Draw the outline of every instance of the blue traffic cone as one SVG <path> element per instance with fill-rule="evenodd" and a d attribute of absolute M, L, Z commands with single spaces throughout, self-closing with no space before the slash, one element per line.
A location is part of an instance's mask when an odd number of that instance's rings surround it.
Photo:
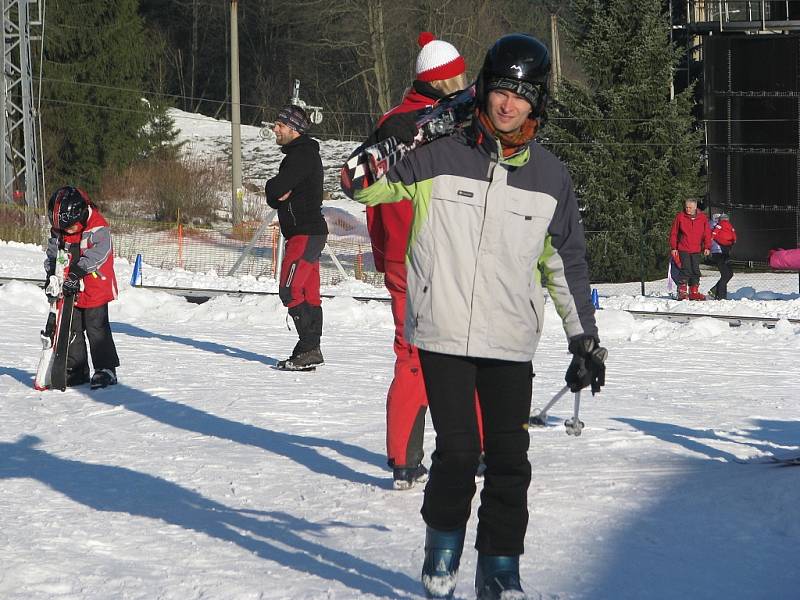
<path fill-rule="evenodd" d="M 130 285 L 133 286 L 142 286 L 142 254 L 137 254 L 134 265 L 131 278 Z"/>

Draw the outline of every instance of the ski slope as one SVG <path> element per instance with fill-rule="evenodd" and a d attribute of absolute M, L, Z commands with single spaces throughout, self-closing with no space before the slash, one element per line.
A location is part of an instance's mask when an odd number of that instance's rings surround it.
<path fill-rule="evenodd" d="M 277 297 L 219 297 L 199 306 L 165 293 L 129 288 L 130 264 L 117 260 L 121 297 L 109 307 L 121 363 L 118 386 L 92 392 L 85 386 L 61 392 L 36 392 L 32 386 L 47 309 L 44 293 L 33 284 L 14 282 L 0 286 L 0 481 L 0 598 L 12 600 L 362 599 L 423 598 L 418 580 L 423 551 L 422 490 L 393 491 L 384 455 L 384 403 L 393 368 L 391 314 L 385 302 L 360 303 L 344 296 L 325 301 L 323 348 L 327 364 L 313 373 L 286 373 L 271 368 L 291 351 L 296 338 Z M 549 600 L 797 599 L 800 580 L 798 565 L 800 470 L 764 464 L 770 456 L 800 455 L 800 394 L 797 387 L 800 328 L 783 319 L 772 329 L 700 318 L 689 323 L 637 319 L 620 309 L 674 310 L 674 300 L 628 296 L 609 285 L 601 289 L 600 335 L 609 352 L 607 385 L 596 398 L 584 393 L 581 416 L 586 425 L 581 438 L 567 437 L 562 423 L 572 410 L 565 399 L 551 410 L 548 428 L 530 431 L 533 478 L 529 494 L 530 521 L 521 568 L 525 589 Z M 544 337 L 535 361 L 534 406 L 542 406 L 560 388 L 569 358 L 560 322 L 548 302 Z M 776 289 L 731 302 L 683 303 L 681 309 L 797 318 L 800 314 L 798 294 L 782 293 L 783 300 L 762 300 Z M 0 276 L 40 276 L 43 252 L 35 246 L 0 242 Z M 471 598 L 475 564 L 473 513 L 456 597 Z M 164 271 L 145 276 L 161 285 L 196 277 L 196 287 L 211 287 L 206 276 Z M 426 430 L 426 454 L 433 450 L 433 431 Z"/>

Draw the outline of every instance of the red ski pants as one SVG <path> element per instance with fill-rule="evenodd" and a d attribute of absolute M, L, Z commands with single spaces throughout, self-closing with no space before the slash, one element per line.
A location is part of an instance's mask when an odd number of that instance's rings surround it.
<path fill-rule="evenodd" d="M 388 464 L 394 467 L 404 467 L 415 466 L 421 462 L 423 455 L 424 422 L 428 403 L 417 348 L 406 341 L 404 334 L 404 328 L 406 297 L 406 267 L 404 262 L 385 261 L 385 285 L 390 294 L 395 333 L 393 346 L 396 357 L 394 376 L 387 394 L 386 416 L 387 432 L 386 439 Z M 478 428 L 482 440 L 482 426 L 480 408 L 476 394 L 475 404 L 478 417 Z"/>
<path fill-rule="evenodd" d="M 313 306 L 321 306 L 320 289 L 320 273 L 319 260 L 327 239 L 327 235 L 295 235 L 286 240 L 284 256 L 281 267 L 279 294 L 281 300 L 288 309 L 305 302 Z"/>

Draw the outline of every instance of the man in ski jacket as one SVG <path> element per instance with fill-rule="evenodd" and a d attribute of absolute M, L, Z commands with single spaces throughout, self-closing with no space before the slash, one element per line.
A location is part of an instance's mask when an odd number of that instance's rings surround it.
<path fill-rule="evenodd" d="M 730 251 L 737 239 L 735 230 L 727 214 L 722 213 L 714 216 L 710 224 L 712 242 L 711 247 L 711 259 L 718 267 L 720 274 L 719 281 L 708 291 L 711 297 L 721 300 L 727 299 L 727 285 L 734 274 L 730 262 Z"/>
<path fill-rule="evenodd" d="M 299 339 L 290 357 L 278 363 L 279 367 L 294 370 L 308 369 L 325 364 L 320 348 L 323 320 L 320 292 L 320 274 L 319 259 L 327 241 L 328 228 L 321 211 L 323 171 L 318 142 L 306 134 L 310 122 L 305 112 L 300 106 L 289 105 L 280 110 L 273 127 L 277 142 L 285 156 L 276 175 L 265 183 L 266 200 L 269 206 L 277 210 L 281 231 L 286 239 L 284 257 L 281 267 L 279 295 L 294 322 Z"/>
<path fill-rule="evenodd" d="M 697 210 L 697 200 L 693 198 L 687 198 L 684 203 L 684 210 L 676 214 L 670 233 L 669 241 L 672 255 L 681 268 L 681 273 L 679 277 L 678 294 L 678 300 L 705 300 L 705 296 L 699 292 L 701 253 L 706 256 L 710 255 L 711 241 L 711 232 L 706 214 Z"/>
<path fill-rule="evenodd" d="M 76 295 L 67 365 L 67 386 L 74 386 L 89 382 L 89 368 L 86 343 L 88 337 L 94 371 L 91 381 L 92 389 L 117 384 L 116 369 L 120 365 L 108 317 L 108 303 L 117 298 L 118 292 L 114 269 L 114 256 L 109 224 L 83 190 L 69 185 L 55 190 L 48 202 L 48 216 L 52 226 L 46 252 L 45 268 L 48 278 L 55 272 L 55 262 L 60 247 L 73 257 L 67 268 L 62 288 L 63 295 Z"/>
<path fill-rule="evenodd" d="M 584 234 L 569 174 L 559 159 L 533 141 L 545 106 L 550 60 L 546 46 L 528 35 L 512 34 L 498 40 L 487 54 L 476 85 L 477 108 L 471 125 L 453 136 L 440 138 L 407 154 L 387 175 L 365 188 L 355 184 L 354 199 L 371 206 L 411 198 L 413 219 L 407 254 L 408 290 L 405 324 L 406 339 L 417 346 L 437 440 L 421 512 L 427 528 L 421 581 L 430 597 L 452 598 L 475 486 L 474 476 L 480 453 L 474 397 L 477 390 L 482 412 L 486 470 L 478 517 L 476 589 L 480 598 L 499 598 L 503 590 L 520 590 L 519 565 L 528 519 L 526 495 L 532 473 L 527 455 L 530 439 L 527 430 L 531 402 L 532 362 L 544 324 L 543 271 L 551 298 L 563 322 L 573 360 L 564 379 L 575 392 L 590 385 L 595 393 L 604 385 L 605 349 L 600 347 L 590 293 Z"/>
<path fill-rule="evenodd" d="M 406 341 L 403 333 L 406 301 L 406 273 L 405 256 L 410 232 L 413 210 L 410 200 L 405 199 L 400 202 L 367 207 L 367 221 L 376 269 L 384 274 L 385 285 L 390 294 L 395 331 L 393 348 L 396 356 L 394 375 L 387 394 L 386 413 L 386 440 L 388 464 L 393 470 L 393 481 L 395 489 L 407 489 L 427 479 L 427 470 L 422 464 L 424 430 L 427 400 L 416 347 Z M 376 132 L 365 142 L 365 147 L 396 135 L 405 136 L 418 116 L 444 97 L 466 87 L 465 62 L 454 46 L 442 40 L 438 40 L 429 32 L 422 32 L 418 38 L 419 50 L 415 68 L 415 79 L 400 104 L 389 111 L 380 118 Z M 406 138 L 399 141 L 409 143 L 414 140 Z"/>

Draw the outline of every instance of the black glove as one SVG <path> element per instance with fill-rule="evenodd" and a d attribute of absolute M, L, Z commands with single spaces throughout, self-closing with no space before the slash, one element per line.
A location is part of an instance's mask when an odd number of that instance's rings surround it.
<path fill-rule="evenodd" d="M 576 392 L 586 387 L 591 386 L 592 395 L 600 391 L 605 382 L 605 361 L 607 357 L 607 350 L 599 345 L 599 341 L 595 336 L 587 335 L 580 335 L 571 339 L 569 343 L 569 351 L 574 355 L 565 376 L 565 380 L 572 392 Z"/>
<path fill-rule="evenodd" d="M 416 123 L 416 112 L 399 113 L 388 117 L 379 127 L 376 133 L 377 137 L 377 141 L 382 141 L 391 137 L 395 137 L 399 141 L 406 144 L 411 144 L 416 136 L 418 131 Z"/>
<path fill-rule="evenodd" d="M 65 297 L 69 296 L 73 296 L 80 291 L 80 282 L 86 274 L 85 271 L 76 265 L 70 266 L 68 274 L 62 284 L 62 292 Z"/>
<path fill-rule="evenodd" d="M 72 272 L 70 272 L 63 282 L 62 285 L 62 292 L 65 297 L 73 296 L 80 291 L 80 283 L 82 278 L 76 274 Z"/>

